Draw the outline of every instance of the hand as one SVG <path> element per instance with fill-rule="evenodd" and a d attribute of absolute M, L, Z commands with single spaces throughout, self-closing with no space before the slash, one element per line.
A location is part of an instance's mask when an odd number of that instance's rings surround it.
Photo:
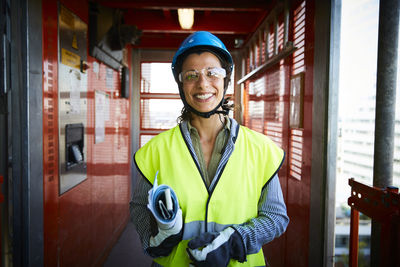
<path fill-rule="evenodd" d="M 241 237 L 238 232 L 231 227 L 229 227 L 221 232 L 206 232 L 195 238 L 189 241 L 187 251 L 195 266 L 202 267 L 210 267 L 214 266 L 216 267 L 227 266 L 231 258 L 242 262 L 246 261 L 246 255 L 244 245 Z"/>
<path fill-rule="evenodd" d="M 180 208 L 176 214 L 174 225 L 168 229 L 158 227 L 158 232 L 155 237 L 151 236 L 147 250 L 150 256 L 155 257 L 165 256 L 169 255 L 172 250 L 182 239 L 183 231 L 182 215 L 182 211 Z"/>
<path fill-rule="evenodd" d="M 148 208 L 153 215 L 157 223 L 158 228 L 158 232 L 155 236 L 151 236 L 149 242 L 149 246 L 147 249 L 148 254 L 153 257 L 165 256 L 169 255 L 175 246 L 182 240 L 183 232 L 182 211 L 179 206 L 175 193 L 172 190 L 172 193 L 176 201 L 173 206 L 175 214 L 171 214 L 168 210 L 164 211 L 171 217 L 167 219 L 162 216 L 163 215 L 160 209 L 155 206 L 159 203 L 161 194 L 165 197 L 165 191 L 171 189 L 165 185 L 158 186 L 155 180 L 155 184 L 153 187 L 148 193 Z"/>
<path fill-rule="evenodd" d="M 170 254 L 173 249 L 182 239 L 183 233 L 182 210 L 180 209 L 178 199 L 174 191 L 168 185 L 158 185 L 157 180 L 158 171 L 154 181 L 153 188 L 148 191 L 148 204 L 147 206 L 153 215 L 157 223 L 158 228 L 158 232 L 156 236 L 151 236 L 149 242 L 149 246 L 146 250 L 150 256 L 155 257 L 166 256 Z"/>

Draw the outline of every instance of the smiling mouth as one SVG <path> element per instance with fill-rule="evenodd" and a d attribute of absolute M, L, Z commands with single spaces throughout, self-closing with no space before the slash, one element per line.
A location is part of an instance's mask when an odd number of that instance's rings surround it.
<path fill-rule="evenodd" d="M 202 100 L 205 100 L 213 96 L 213 94 L 209 93 L 205 94 L 197 94 L 196 93 L 195 98 Z"/>

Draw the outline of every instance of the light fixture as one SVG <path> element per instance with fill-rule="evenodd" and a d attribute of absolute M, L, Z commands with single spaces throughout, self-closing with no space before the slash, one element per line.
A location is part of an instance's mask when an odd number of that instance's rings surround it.
<path fill-rule="evenodd" d="M 191 29 L 193 25 L 194 21 L 194 10 L 192 9 L 178 9 L 178 17 L 180 25 L 182 29 Z"/>
<path fill-rule="evenodd" d="M 244 41 L 243 39 L 239 38 L 235 38 L 234 42 L 234 46 L 235 48 L 239 48 L 243 45 Z"/>

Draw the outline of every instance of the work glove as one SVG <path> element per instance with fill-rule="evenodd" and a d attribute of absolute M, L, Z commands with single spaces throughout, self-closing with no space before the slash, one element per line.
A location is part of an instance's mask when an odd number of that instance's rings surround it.
<path fill-rule="evenodd" d="M 176 214 L 175 222 L 171 228 L 165 229 L 163 224 L 159 224 L 157 221 L 158 229 L 158 233 L 154 237 L 152 236 L 150 237 L 149 246 L 147 249 L 148 254 L 153 257 L 168 256 L 176 245 L 182 240 L 183 231 L 182 222 L 182 211 L 180 208 Z"/>
<path fill-rule="evenodd" d="M 239 233 L 230 226 L 221 232 L 206 232 L 195 238 L 189 241 L 187 251 L 190 258 L 195 266 L 200 267 L 217 267 L 228 266 L 230 259 L 234 259 L 240 262 L 246 261 L 246 255 L 244 245 L 241 237 Z"/>
<path fill-rule="evenodd" d="M 158 232 L 155 236 L 151 236 L 149 242 L 149 247 L 146 249 L 150 256 L 155 257 L 165 256 L 169 255 L 173 248 L 182 240 L 183 230 L 182 210 L 179 207 L 179 203 L 175 192 L 168 185 L 162 185 L 158 186 L 157 181 L 157 172 L 153 186 L 153 187 L 148 193 L 148 204 L 147 206 L 153 215 L 157 223 Z"/>

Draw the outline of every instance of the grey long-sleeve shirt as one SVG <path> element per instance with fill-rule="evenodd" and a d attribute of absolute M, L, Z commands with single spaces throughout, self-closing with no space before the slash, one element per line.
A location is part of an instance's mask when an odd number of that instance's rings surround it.
<path fill-rule="evenodd" d="M 262 190 L 258 205 L 258 216 L 245 223 L 231 226 L 238 231 L 243 240 L 247 254 L 257 253 L 263 245 L 271 241 L 275 238 L 279 236 L 285 231 L 289 221 L 278 176 L 276 174 Z M 147 208 L 148 192 L 152 187 L 144 177 L 139 177 L 134 190 L 134 194 L 131 203 L 131 218 L 136 227 L 138 233 L 141 240 L 144 251 L 148 248 L 150 236 L 154 233 L 154 229 L 156 225 L 155 221 L 151 213 Z M 239 126 L 235 120 L 231 119 L 230 132 L 228 130 L 229 138 L 223 153 L 215 175 L 216 177 L 227 162 L 234 149 L 234 140 L 236 140 L 237 128 Z M 198 161 L 190 136 L 187 123 L 183 121 L 181 128 L 188 147 L 194 157 L 194 161 Z M 209 190 L 216 186 L 213 182 L 210 185 Z"/>

